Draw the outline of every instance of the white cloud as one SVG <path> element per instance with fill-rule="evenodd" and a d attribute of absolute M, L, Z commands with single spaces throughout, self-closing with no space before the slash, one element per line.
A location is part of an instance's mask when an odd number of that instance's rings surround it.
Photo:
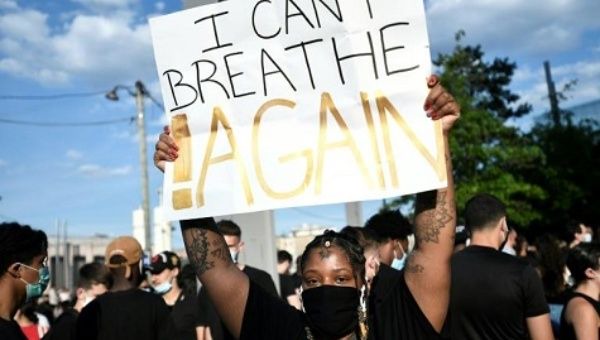
<path fill-rule="evenodd" d="M 127 175 L 131 173 L 132 167 L 128 165 L 120 167 L 103 167 L 99 165 L 95 164 L 85 164 L 78 167 L 78 172 L 87 177 L 97 178 L 106 177 L 122 176 Z"/>
<path fill-rule="evenodd" d="M 18 9 L 18 4 L 15 2 L 17 1 L 9 0 L 0 0 L 0 9 Z"/>
<path fill-rule="evenodd" d="M 116 8 L 127 8 L 134 4 L 138 2 L 138 0 L 72 0 L 73 2 L 78 3 L 84 6 L 93 10 L 113 9 Z"/>
<path fill-rule="evenodd" d="M 155 10 L 158 12 L 162 12 L 165 8 L 166 6 L 164 2 L 160 1 L 155 4 Z"/>
<path fill-rule="evenodd" d="M 14 76 L 32 79 L 43 84 L 53 85 L 81 80 L 93 87 L 110 87 L 117 83 L 126 82 L 136 79 L 143 75 L 155 75 L 150 33 L 147 23 L 136 23 L 131 12 L 124 11 L 102 15 L 76 14 L 60 27 L 50 27 L 48 14 L 34 10 L 22 9 L 6 14 L 0 15 L 0 71 Z"/>
<path fill-rule="evenodd" d="M 66 153 L 66 157 L 69 159 L 73 160 L 77 160 L 83 158 L 83 155 L 80 151 L 72 149 L 69 149 Z"/>
<path fill-rule="evenodd" d="M 561 91 L 566 84 L 573 80 L 577 80 L 577 85 L 567 94 L 568 99 L 560 105 L 565 108 L 590 101 L 600 98 L 600 84 L 598 80 L 600 77 L 600 61 L 596 60 L 586 60 L 573 63 L 558 65 L 551 65 L 551 71 L 556 90 Z M 534 112 L 541 112 L 549 109 L 548 90 L 542 65 L 538 69 L 534 70 L 527 68 L 519 69 L 515 74 L 515 84 L 516 92 L 520 95 L 523 101 L 532 104 L 534 108 Z"/>
<path fill-rule="evenodd" d="M 482 44 L 486 52 L 490 52 L 494 55 L 526 54 L 544 55 L 551 52 L 566 51 L 579 46 L 582 42 L 584 33 L 600 27 L 597 15 L 600 11 L 600 2 L 585 0 L 506 0 L 502 1 L 492 0 L 471 1 L 465 0 L 430 0 L 428 7 L 428 20 L 432 41 L 432 46 L 435 50 L 448 51 L 454 44 L 453 36 L 460 28 L 467 32 L 467 41 Z"/>

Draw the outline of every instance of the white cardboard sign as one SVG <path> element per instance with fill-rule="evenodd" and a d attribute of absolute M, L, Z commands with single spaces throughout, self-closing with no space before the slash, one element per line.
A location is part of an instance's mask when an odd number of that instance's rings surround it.
<path fill-rule="evenodd" d="M 154 50 L 166 113 L 171 123 L 172 134 L 180 148 L 178 160 L 167 165 L 164 180 L 164 206 L 170 220 L 241 213 L 284 207 L 377 199 L 435 189 L 446 185 L 445 166 L 440 124 L 431 122 L 422 108 L 427 94 L 426 78 L 430 73 L 430 53 L 422 0 L 264 0 L 244 1 L 230 0 L 150 19 Z"/>

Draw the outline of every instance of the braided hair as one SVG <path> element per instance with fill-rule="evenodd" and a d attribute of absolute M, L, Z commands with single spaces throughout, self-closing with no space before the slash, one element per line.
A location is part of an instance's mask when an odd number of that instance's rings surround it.
<path fill-rule="evenodd" d="M 326 249 L 331 246 L 335 246 L 341 249 L 345 255 L 353 269 L 353 273 L 363 282 L 365 275 L 365 259 L 363 249 L 355 238 L 347 234 L 336 232 L 332 230 L 327 230 L 321 235 L 314 238 L 306 247 L 301 257 L 299 273 L 302 273 L 306 263 L 312 251 L 318 249 Z"/>
<path fill-rule="evenodd" d="M 366 261 L 363 250 L 358 241 L 352 234 L 343 232 L 339 233 L 332 230 L 326 230 L 322 235 L 318 236 L 306 246 L 300 260 L 300 267 L 298 272 L 302 273 L 306 263 L 312 252 L 316 250 L 326 251 L 332 246 L 336 246 L 344 253 L 350 264 L 357 283 L 361 282 L 365 283 L 362 290 L 363 294 L 366 294 L 365 270 L 365 263 Z M 358 339 L 364 340 L 368 338 L 369 331 L 367 318 L 366 303 L 363 308 L 358 310 L 359 315 L 358 326 L 355 331 Z M 362 300 L 367 295 L 363 295 Z M 308 328 L 306 332 L 311 332 Z"/>

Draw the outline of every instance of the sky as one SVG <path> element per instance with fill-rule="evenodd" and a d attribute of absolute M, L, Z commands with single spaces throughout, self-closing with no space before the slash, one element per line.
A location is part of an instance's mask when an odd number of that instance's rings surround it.
<path fill-rule="evenodd" d="M 154 98 L 161 99 L 148 22 L 149 17 L 175 12 L 183 8 L 180 1 L 100 0 L 25 1 L 0 0 L 0 221 L 17 221 L 55 234 L 57 219 L 67 221 L 70 235 L 102 233 L 114 236 L 131 232 L 131 213 L 141 203 L 139 152 L 136 124 L 130 121 L 135 114 L 135 100 L 124 89 L 119 92 L 120 101 L 107 101 L 103 95 L 117 85 L 132 87 L 136 80 L 142 80 Z M 525 130 L 548 108 L 543 60 L 550 61 L 557 90 L 575 78 L 578 84 L 564 105 L 576 105 L 600 98 L 600 1 L 586 0 L 478 0 L 427 0 L 426 9 L 432 56 L 451 51 L 454 45 L 454 34 L 461 29 L 466 32 L 465 44 L 481 44 L 487 60 L 500 57 L 516 62 L 518 67 L 510 88 L 534 107 L 533 114 L 512 123 Z M 318 223 L 336 226 L 345 225 L 343 205 L 335 205 L 284 209 L 275 212 L 276 231 L 281 234 L 302 223 Z M 159 106 L 146 100 L 146 125 L 149 160 L 158 135 L 166 121 Z M 149 164 L 151 204 L 156 206 L 162 175 Z M 363 203 L 363 216 L 368 217 L 379 208 L 381 200 Z M 88 123 L 84 126 L 50 126 L 48 125 Z M 181 244 L 180 236 L 175 236 L 175 245 Z"/>

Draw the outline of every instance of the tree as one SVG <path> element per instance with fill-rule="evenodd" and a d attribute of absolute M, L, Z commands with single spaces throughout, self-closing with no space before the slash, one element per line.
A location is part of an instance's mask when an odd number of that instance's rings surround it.
<path fill-rule="evenodd" d="M 561 109 L 561 123 L 555 126 L 550 119 L 537 123 L 528 135 L 531 142 L 541 147 L 545 153 L 545 161 L 537 171 L 530 171 L 525 175 L 539 185 L 544 187 L 548 195 L 548 199 L 534 203 L 535 209 L 543 212 L 543 218 L 535 222 L 535 227 L 560 231 L 570 222 L 578 220 L 590 224 L 597 224 L 600 217 L 600 200 L 596 193 L 600 192 L 600 132 L 597 121 L 584 120 L 574 123 L 573 113 Z"/>

